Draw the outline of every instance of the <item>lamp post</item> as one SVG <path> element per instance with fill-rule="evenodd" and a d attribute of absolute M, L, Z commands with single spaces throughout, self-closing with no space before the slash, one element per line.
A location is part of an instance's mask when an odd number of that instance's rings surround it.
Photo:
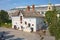
<path fill-rule="evenodd" d="M 57 14 L 58 19 L 59 18 L 59 14 Z"/>
<path fill-rule="evenodd" d="M 59 14 L 57 14 L 57 20 L 59 23 Z"/>

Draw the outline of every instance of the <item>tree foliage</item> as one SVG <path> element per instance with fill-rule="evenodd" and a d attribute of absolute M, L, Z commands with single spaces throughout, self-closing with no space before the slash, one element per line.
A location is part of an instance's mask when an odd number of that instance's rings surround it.
<path fill-rule="evenodd" d="M 3 10 L 1 10 L 0 13 L 0 26 L 2 22 L 3 23 L 8 22 L 9 18 L 9 16 L 7 12 Z"/>
<path fill-rule="evenodd" d="M 49 30 L 51 34 L 52 35 L 56 37 L 56 40 L 59 40 L 60 36 L 60 19 L 56 17 L 58 16 L 57 15 L 58 11 L 57 13 L 56 9 L 52 10 L 54 11 L 47 11 L 45 15 L 45 20 L 47 21 L 49 28 Z"/>

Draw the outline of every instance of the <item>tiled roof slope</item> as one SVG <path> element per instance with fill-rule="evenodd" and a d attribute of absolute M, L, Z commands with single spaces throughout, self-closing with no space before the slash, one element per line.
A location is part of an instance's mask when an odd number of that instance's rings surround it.
<path fill-rule="evenodd" d="M 22 13 L 24 17 L 45 17 L 37 11 L 30 11 L 28 12 L 26 11 L 19 10 L 17 11 L 11 15 L 14 16 L 19 16 L 20 14 L 21 13 Z"/>

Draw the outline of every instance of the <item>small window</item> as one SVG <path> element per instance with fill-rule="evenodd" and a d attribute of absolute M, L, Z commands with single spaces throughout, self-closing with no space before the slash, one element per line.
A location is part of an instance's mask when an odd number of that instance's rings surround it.
<path fill-rule="evenodd" d="M 34 26 L 34 24 L 31 25 Z"/>
<path fill-rule="evenodd" d="M 23 26 L 21 26 L 21 29 L 23 29 Z"/>
<path fill-rule="evenodd" d="M 49 8 L 50 10 L 50 7 Z"/>
<path fill-rule="evenodd" d="M 44 12 L 41 12 L 41 14 L 44 14 Z"/>
<path fill-rule="evenodd" d="M 26 24 L 27 24 L 26 20 L 25 23 Z"/>
<path fill-rule="evenodd" d="M 32 24 L 28 23 L 28 27 L 32 26 L 30 25 Z"/>
<path fill-rule="evenodd" d="M 18 26 L 14 25 L 14 29 L 17 29 L 17 27 Z"/>
<path fill-rule="evenodd" d="M 20 21 L 22 21 L 22 16 L 20 16 Z"/>
<path fill-rule="evenodd" d="M 21 22 L 20 22 L 21 24 L 23 23 Z"/>

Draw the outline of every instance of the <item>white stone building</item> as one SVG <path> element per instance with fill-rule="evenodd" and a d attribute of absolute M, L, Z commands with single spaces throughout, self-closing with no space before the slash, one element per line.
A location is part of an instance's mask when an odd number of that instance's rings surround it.
<path fill-rule="evenodd" d="M 44 16 L 42 16 L 37 10 L 36 12 L 35 8 L 33 4 L 31 11 L 29 5 L 25 11 L 21 10 L 23 11 L 19 10 L 17 11 L 13 14 L 12 15 L 12 28 L 13 28 L 24 31 L 31 32 L 35 32 L 40 29 L 41 29 L 41 28 L 44 24 Z"/>
<path fill-rule="evenodd" d="M 49 10 L 53 10 L 53 8 L 54 6 L 50 4 L 47 6 L 48 5 L 40 6 L 34 6 L 34 5 L 30 7 L 31 6 L 27 6 L 27 8 L 21 8 L 24 10 L 17 10 L 13 12 L 11 16 L 12 18 L 12 28 L 13 28 L 24 31 L 31 32 L 35 32 L 40 29 L 45 28 L 42 26 L 45 26 L 44 20 L 45 12 Z M 58 8 L 60 8 L 60 3 L 59 5 L 54 5 Z"/>

